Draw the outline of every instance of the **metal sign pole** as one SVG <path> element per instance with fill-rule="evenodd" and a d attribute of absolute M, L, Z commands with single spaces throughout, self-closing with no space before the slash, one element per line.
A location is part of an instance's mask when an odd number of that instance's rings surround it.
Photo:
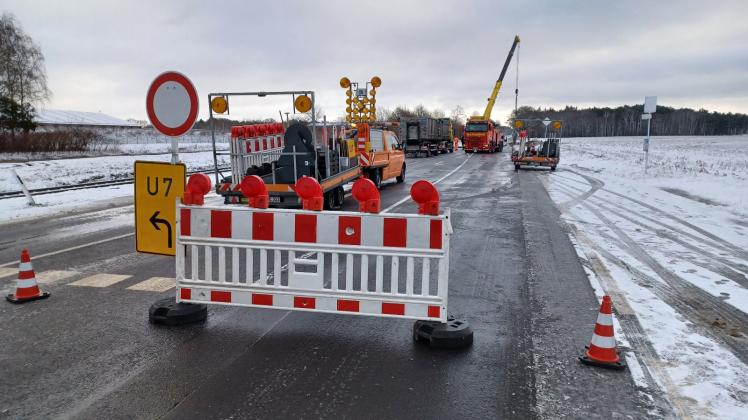
<path fill-rule="evenodd" d="M 175 164 L 179 163 L 178 148 L 178 137 L 174 136 L 175 137 L 171 137 L 171 154 L 172 152 L 171 163 Z"/>
<path fill-rule="evenodd" d="M 645 142 L 645 166 L 644 171 L 645 175 L 647 174 L 648 164 L 649 145 L 650 143 L 650 135 L 651 115 L 650 117 L 647 121 L 647 134 Z"/>

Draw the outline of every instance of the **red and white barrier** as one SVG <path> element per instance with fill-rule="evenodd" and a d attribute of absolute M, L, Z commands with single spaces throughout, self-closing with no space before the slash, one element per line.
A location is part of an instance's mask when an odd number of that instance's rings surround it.
<path fill-rule="evenodd" d="M 232 185 L 226 185 L 224 191 L 235 188 L 240 180 L 244 177 L 248 169 L 253 166 L 260 166 L 264 163 L 270 163 L 278 160 L 284 148 L 283 125 L 279 123 L 259 124 L 243 126 L 234 126 L 231 130 L 231 147 Z"/>
<path fill-rule="evenodd" d="M 275 209 L 240 207 L 213 207 L 182 204 L 178 206 L 176 272 L 178 301 L 243 306 L 418 319 L 446 322 L 449 263 L 450 213 L 446 208 L 439 214 L 389 214 Z M 314 197 L 301 197 L 307 200 L 309 208 L 314 208 Z"/>

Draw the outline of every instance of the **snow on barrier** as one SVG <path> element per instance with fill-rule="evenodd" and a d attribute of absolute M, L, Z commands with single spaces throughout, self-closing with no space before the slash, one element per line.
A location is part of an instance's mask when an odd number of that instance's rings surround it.
<path fill-rule="evenodd" d="M 189 204 L 178 204 L 176 269 L 177 302 L 204 303 L 369 316 L 406 318 L 447 323 L 449 240 L 452 232 L 449 209 L 438 211 L 438 192 L 435 205 L 433 199 L 425 206 L 417 196 L 423 214 L 389 214 L 235 207 L 213 207 Z M 247 177 L 243 182 L 251 202 L 267 208 L 267 201 L 256 197 L 267 193 L 258 177 Z M 369 179 L 359 179 L 353 189 L 368 188 Z M 306 203 L 315 203 L 314 197 L 302 197 Z M 368 208 L 379 208 L 368 203 Z"/>

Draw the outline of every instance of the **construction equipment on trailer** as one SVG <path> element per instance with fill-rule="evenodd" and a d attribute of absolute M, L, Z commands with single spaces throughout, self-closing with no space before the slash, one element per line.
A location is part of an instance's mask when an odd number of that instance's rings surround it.
<path fill-rule="evenodd" d="M 268 209 L 268 190 L 258 176 L 247 176 L 240 183 L 251 207 L 211 207 L 202 205 L 203 197 L 185 194 L 184 203 L 177 206 L 176 302 L 158 301 L 151 310 L 151 322 L 172 324 L 193 322 L 204 319 L 204 304 L 211 304 L 393 318 L 416 319 L 413 336 L 416 341 L 428 341 L 433 347 L 463 347 L 472 344 L 473 334 L 468 324 L 447 317 L 450 236 L 452 232 L 449 209 L 440 209 L 438 191 L 427 181 L 418 181 L 411 187 L 411 196 L 419 208 L 418 214 L 379 214 L 380 202 L 379 192 L 370 180 L 361 178 L 354 184 L 352 193 L 359 203 L 359 212 L 321 212 L 322 187 L 313 177 L 301 177 L 293 188 L 303 205 L 303 210 Z"/>
<path fill-rule="evenodd" d="M 483 151 L 492 153 L 497 151 L 502 152 L 504 144 L 504 138 L 491 119 L 491 113 L 501 88 L 503 80 L 515 50 L 518 46 L 520 42 L 519 35 L 515 37 L 499 77 L 488 100 L 488 103 L 484 111 L 483 115 L 470 117 L 465 127 L 465 131 L 463 139 L 463 148 L 467 153 Z"/>
<path fill-rule="evenodd" d="M 517 128 L 525 128 L 519 132 L 519 143 L 512 146 L 512 151 L 511 160 L 514 162 L 515 170 L 519 170 L 523 166 L 542 166 L 549 167 L 554 172 L 560 160 L 560 141 L 562 132 L 563 124 L 560 120 L 551 121 L 547 118 L 543 120 L 537 119 L 516 119 L 513 125 Z M 538 138 L 529 138 L 527 128 L 528 124 L 536 123 L 541 121 L 545 126 L 544 137 Z"/>
<path fill-rule="evenodd" d="M 413 117 L 402 117 L 400 120 L 400 137 L 405 145 L 405 152 L 407 155 L 422 156 L 427 157 L 441 153 L 454 152 L 454 145 L 451 133 L 451 120 L 447 118 Z"/>
<path fill-rule="evenodd" d="M 240 180 L 249 175 L 256 175 L 262 178 L 267 185 L 270 205 L 277 207 L 300 207 L 301 203 L 293 190 L 293 186 L 300 177 L 312 176 L 321 184 L 324 194 L 324 207 L 329 208 L 338 208 L 342 205 L 345 194 L 342 186 L 360 177 L 361 171 L 358 165 L 358 159 L 345 157 L 341 142 L 337 140 L 345 130 L 339 125 L 316 122 L 313 91 L 283 91 L 279 92 L 242 92 L 209 94 L 209 103 L 216 97 L 222 97 L 228 102 L 232 97 L 243 96 L 265 97 L 276 95 L 292 96 L 293 107 L 298 113 L 310 115 L 309 123 L 295 123 L 285 129 L 278 123 L 233 127 L 230 150 L 232 175 L 220 178 L 216 157 L 222 155 L 215 149 L 215 125 L 213 121 L 213 109 L 210 107 L 211 131 L 213 137 L 216 192 L 224 197 L 226 203 L 240 203 L 248 201 L 241 190 Z"/>

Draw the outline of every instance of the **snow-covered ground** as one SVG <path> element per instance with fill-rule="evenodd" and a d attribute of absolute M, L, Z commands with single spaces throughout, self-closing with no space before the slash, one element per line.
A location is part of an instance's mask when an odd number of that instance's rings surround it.
<path fill-rule="evenodd" d="M 134 162 L 138 160 L 170 162 L 171 154 L 154 155 L 112 156 L 90 158 L 64 159 L 18 163 L 0 163 L 0 192 L 20 190 L 20 186 L 10 170 L 15 170 L 24 181 L 29 189 L 78 184 L 86 182 L 113 180 L 132 177 Z M 77 190 L 34 196 L 37 206 L 29 206 L 25 197 L 0 199 L 0 224 L 56 214 L 87 209 L 107 203 L 114 205 L 132 202 L 133 185 L 121 185 L 102 188 Z M 180 154 L 180 159 L 186 166 L 188 171 L 208 169 L 213 169 L 213 152 L 201 152 Z M 219 156 L 219 166 L 228 165 L 228 156 L 223 155 Z"/>
<path fill-rule="evenodd" d="M 67 158 L 94 157 L 108 155 L 167 153 L 171 152 L 171 139 L 158 133 L 151 128 L 91 128 L 86 129 L 95 133 L 97 137 L 89 146 L 89 150 L 82 152 L 26 153 L 0 153 L 0 162 L 34 161 Z M 212 138 L 210 130 L 193 130 L 178 139 L 180 152 L 212 151 Z M 229 133 L 216 133 L 216 147 L 220 150 L 228 150 Z"/>
<path fill-rule="evenodd" d="M 592 138 L 564 139 L 559 170 L 541 177 L 560 210 L 597 294 L 611 294 L 618 316 L 617 333 L 628 356 L 635 355 L 642 367 L 634 366 L 632 372 L 643 389 L 659 388 L 664 392 L 676 413 L 686 418 L 748 418 L 748 254 L 748 136 L 728 137 L 660 137 L 652 139 L 648 171 L 645 175 L 641 138 Z"/>

